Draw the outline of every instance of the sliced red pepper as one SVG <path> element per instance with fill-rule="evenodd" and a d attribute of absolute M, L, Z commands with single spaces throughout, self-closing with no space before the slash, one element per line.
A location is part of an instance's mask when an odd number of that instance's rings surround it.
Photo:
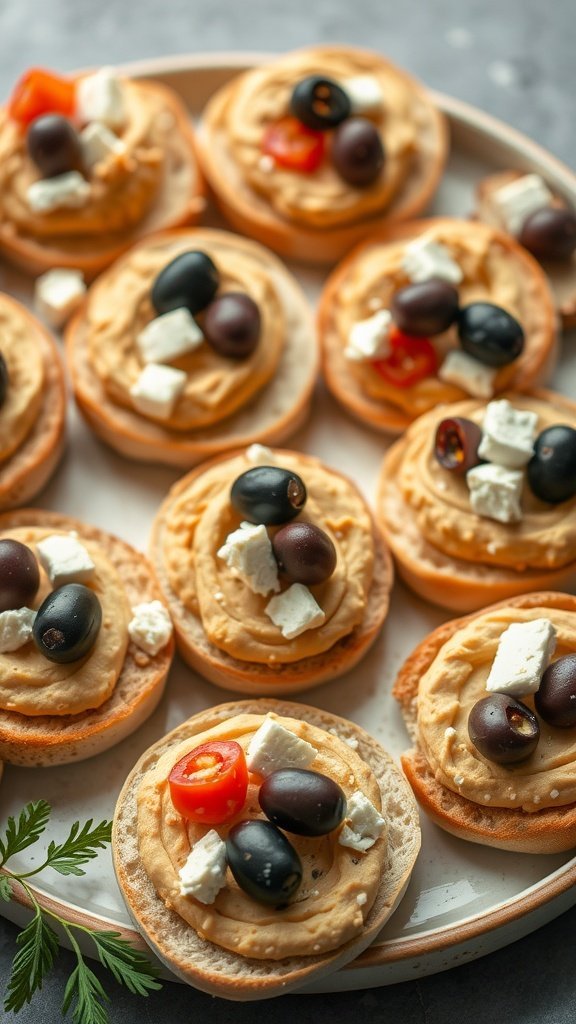
<path fill-rule="evenodd" d="M 425 338 L 407 335 L 398 330 L 393 330 L 389 336 L 390 353 L 387 357 L 372 361 L 373 368 L 390 384 L 402 388 L 407 388 L 417 383 L 428 376 L 432 376 L 437 372 L 438 361 L 435 349 L 429 340 Z"/>
<path fill-rule="evenodd" d="M 264 154 L 272 156 L 278 165 L 293 170 L 305 173 L 313 172 L 321 163 L 324 155 L 325 143 L 324 133 L 309 128 L 293 116 L 287 116 L 270 125 L 266 131 L 262 143 L 262 150 Z"/>
<path fill-rule="evenodd" d="M 208 824 L 218 824 L 232 819 L 242 808 L 246 799 L 248 780 L 248 773 L 244 751 L 236 741 L 212 741 L 197 746 L 173 766 L 168 779 L 172 801 L 176 809 L 185 817 L 191 820 Z"/>
<path fill-rule="evenodd" d="M 40 68 L 33 68 L 24 73 L 15 86 L 8 104 L 8 112 L 11 118 L 26 126 L 39 116 L 49 113 L 55 113 L 70 117 L 74 114 L 76 98 L 76 89 L 74 81 Z"/>

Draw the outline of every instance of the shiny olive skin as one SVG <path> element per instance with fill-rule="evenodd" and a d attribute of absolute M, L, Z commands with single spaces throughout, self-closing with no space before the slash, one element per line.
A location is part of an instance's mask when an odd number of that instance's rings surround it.
<path fill-rule="evenodd" d="M 17 540 L 6 538 L 0 541 L 0 612 L 31 605 L 37 593 L 40 582 L 40 574 L 37 560 L 31 549 Z"/>
<path fill-rule="evenodd" d="M 500 693 L 493 693 L 478 701 L 471 709 L 468 721 L 469 737 L 473 744 L 486 759 L 504 765 L 517 763 L 526 760 L 536 749 L 540 733 L 538 721 L 535 715 L 527 706 L 508 695 Z"/>
<path fill-rule="evenodd" d="M 231 503 L 243 518 L 253 523 L 269 525 L 278 525 L 290 521 L 301 511 L 305 504 L 307 495 L 304 483 L 298 475 L 288 470 L 272 466 L 258 466 L 243 473 L 235 481 L 231 490 Z"/>
<path fill-rule="evenodd" d="M 79 660 L 87 655 L 96 641 L 102 623 L 102 611 L 99 599 L 94 592 L 82 584 L 73 583 L 61 586 L 48 595 L 38 610 L 33 629 L 33 639 L 39 651 L 47 658 L 52 661 L 65 664 Z"/>
<path fill-rule="evenodd" d="M 480 463 L 478 449 L 482 439 L 482 431 L 479 425 L 465 417 L 453 417 L 442 420 L 436 430 L 434 449 L 435 458 L 443 468 L 461 475 Z"/>
<path fill-rule="evenodd" d="M 82 150 L 79 135 L 70 120 L 58 114 L 46 114 L 35 119 L 29 126 L 26 137 L 26 143 L 29 156 L 38 168 L 43 178 L 51 178 L 75 170 L 82 170 L 83 164 Z"/>
<path fill-rule="evenodd" d="M 576 654 L 569 654 L 558 659 L 549 666 L 544 673 L 538 690 L 534 696 L 535 707 L 542 719 L 550 725 L 560 728 L 567 728 L 576 726 Z"/>
<path fill-rule="evenodd" d="M 161 315 L 177 308 L 185 307 L 193 314 L 200 312 L 214 299 L 220 282 L 218 270 L 210 257 L 205 252 L 192 250 L 182 253 L 165 266 L 155 279 L 151 294 L 152 304 L 157 314 Z"/>
<path fill-rule="evenodd" d="M 294 847 L 278 828 L 269 821 L 251 820 L 238 823 L 230 829 L 226 841 L 226 852 L 228 865 L 238 885 L 256 901 L 274 906 L 285 904 L 299 887 L 302 877 L 302 864 Z"/>
<path fill-rule="evenodd" d="M 576 429 L 566 425 L 554 425 L 539 433 L 534 445 L 534 454 L 527 465 L 527 479 L 532 492 L 543 501 L 556 504 L 576 496 Z"/>
<path fill-rule="evenodd" d="M 539 259 L 564 260 L 569 260 L 576 249 L 576 216 L 572 211 L 565 208 L 551 207 L 544 207 L 530 215 L 523 224 L 518 239 L 523 246 Z"/>
<path fill-rule="evenodd" d="M 344 90 L 333 80 L 321 76 L 313 75 L 306 78 L 297 83 L 292 93 L 290 101 L 290 112 L 307 127 L 317 131 L 322 131 L 337 127 L 340 123 L 350 116 L 351 110 L 350 99 Z"/>
<path fill-rule="evenodd" d="M 375 182 L 382 170 L 385 160 L 385 154 L 381 136 L 374 124 L 365 117 L 349 117 L 335 131 L 332 143 L 331 154 L 332 163 L 340 176 L 350 185 L 360 188 L 367 187 Z"/>
<path fill-rule="evenodd" d="M 323 582 L 331 576 L 336 566 L 337 556 L 335 547 L 330 537 L 317 526 L 304 522 L 294 522 L 281 527 L 272 539 L 272 548 L 280 570 L 292 583 L 299 583 L 309 586 Z"/>
<path fill-rule="evenodd" d="M 519 322 L 505 310 L 489 302 L 477 302 L 461 308 L 458 318 L 458 332 L 461 346 L 469 355 L 488 366 L 499 367 L 509 364 L 521 354 L 524 346 L 524 332 Z"/>
<path fill-rule="evenodd" d="M 441 280 L 432 279 L 424 282 L 409 285 L 396 292 L 392 299 L 390 307 L 393 319 L 397 327 L 406 334 L 417 336 L 434 336 L 447 330 L 456 320 L 459 310 L 459 292 L 451 285 Z"/>
<path fill-rule="evenodd" d="M 252 298 L 246 294 L 237 292 L 229 292 L 215 299 L 204 311 L 202 330 L 207 341 L 218 353 L 226 357 L 239 360 L 248 358 L 256 348 L 260 336 L 261 320 L 259 308 Z"/>
<path fill-rule="evenodd" d="M 305 769 L 281 769 L 267 776 L 260 788 L 259 797 L 260 807 L 271 821 L 280 828 L 292 833 L 305 836 L 320 836 L 328 834 L 340 825 L 346 812 L 346 799 L 344 793 L 338 784 L 328 777 L 317 772 Z"/>
<path fill-rule="evenodd" d="M 3 406 L 7 396 L 9 385 L 9 373 L 5 359 L 2 353 L 0 351 L 0 408 Z"/>

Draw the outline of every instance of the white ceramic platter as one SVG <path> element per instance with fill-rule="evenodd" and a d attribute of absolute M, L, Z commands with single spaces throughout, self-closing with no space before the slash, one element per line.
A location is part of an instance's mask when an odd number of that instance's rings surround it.
<path fill-rule="evenodd" d="M 406 897 L 376 943 L 354 963 L 321 984 L 323 990 L 360 988 L 397 982 L 436 972 L 497 949 L 552 919 L 576 902 L 576 860 L 566 855 L 539 857 L 500 852 L 459 841 L 423 820 L 423 846 Z M 229 697 L 177 662 L 173 668 L 165 697 L 155 714 L 138 733 L 112 750 L 82 764 L 50 769 L 30 770 L 7 767 L 0 789 L 0 822 L 32 799 L 46 798 L 54 808 L 47 839 L 63 837 L 73 819 L 111 818 L 122 781 L 142 750 L 191 714 Z M 177 472 L 126 462 L 98 443 L 71 409 L 71 441 L 66 459 L 38 504 L 74 515 L 115 532 L 145 549 L 150 521 Z M 349 675 L 303 695 L 303 699 L 367 727 L 396 757 L 409 743 L 390 691 L 397 669 L 418 640 L 449 616 L 414 597 L 397 583 L 390 614 L 382 634 L 367 658 Z M 465 215 L 471 211 L 474 182 L 488 172 L 509 166 L 538 171 L 575 206 L 576 178 L 551 156 L 512 129 L 457 101 L 438 95 L 437 100 L 450 119 L 453 144 L 452 155 L 432 212 Z M 349 420 L 320 386 L 311 422 L 293 438 L 292 446 L 316 454 L 353 477 L 371 499 L 386 440 Z M 116 927 L 138 942 L 115 882 L 109 850 L 92 863 L 84 879 L 66 878 L 51 872 L 42 877 L 41 899 L 55 902 L 61 914 L 107 928 Z M 127 67 L 128 74 L 155 76 L 176 89 L 196 116 L 211 93 L 241 69 L 264 58 L 260 55 L 222 55 L 155 61 Z M 576 394 L 576 356 L 571 356 L 568 340 L 555 381 L 558 391 Z M 14 273 L 0 270 L 0 287 L 26 299 L 29 287 Z M 321 272 L 294 267 L 313 300 L 323 279 Z M 3 913 L 22 924 L 27 909 L 14 902 L 0 905 Z M 15 869 L 31 866 L 35 848 L 13 862 Z"/>

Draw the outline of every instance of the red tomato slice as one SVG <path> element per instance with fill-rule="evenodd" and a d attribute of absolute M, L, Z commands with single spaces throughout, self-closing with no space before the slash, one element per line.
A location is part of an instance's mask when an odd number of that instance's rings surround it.
<path fill-rule="evenodd" d="M 11 118 L 26 126 L 36 118 L 47 113 L 55 113 L 70 117 L 75 113 L 75 82 L 40 68 L 34 68 L 27 71 L 16 84 L 8 104 L 8 111 Z"/>
<path fill-rule="evenodd" d="M 388 383 L 401 388 L 410 387 L 426 377 L 434 375 L 437 370 L 438 361 L 435 349 L 429 340 L 425 338 L 407 335 L 396 329 L 390 335 L 389 341 L 391 352 L 386 358 L 374 360 L 372 364 L 374 368 Z"/>
<path fill-rule="evenodd" d="M 236 741 L 211 741 L 198 746 L 174 765 L 168 778 L 172 802 L 176 809 L 185 817 L 191 820 L 208 824 L 218 824 L 233 818 L 244 805 L 248 783 L 248 773 L 244 751 Z"/>
<path fill-rule="evenodd" d="M 306 126 L 295 117 L 287 116 L 269 126 L 263 138 L 262 147 L 263 153 L 272 156 L 280 166 L 293 170 L 306 173 L 313 172 L 321 163 L 324 155 L 325 143 L 324 133 L 312 130 Z"/>

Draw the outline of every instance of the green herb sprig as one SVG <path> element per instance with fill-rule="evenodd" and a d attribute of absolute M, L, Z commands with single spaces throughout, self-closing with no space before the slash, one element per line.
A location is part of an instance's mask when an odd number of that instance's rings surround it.
<path fill-rule="evenodd" d="M 85 961 L 75 934 L 80 932 L 89 936 L 96 948 L 100 961 L 116 980 L 134 994 L 146 996 L 149 991 L 161 988 L 156 971 L 143 954 L 130 945 L 118 932 L 97 931 L 83 925 L 70 923 L 51 910 L 41 907 L 27 880 L 49 867 L 63 875 L 84 876 L 83 866 L 93 859 L 111 840 L 111 822 L 103 821 L 94 826 L 92 818 L 81 827 L 79 822 L 74 823 L 67 838 L 60 844 L 51 841 L 40 866 L 20 874 L 5 867 L 13 856 L 37 842 L 48 824 L 51 808 L 45 800 L 26 804 L 17 819 L 9 816 L 5 833 L 0 839 L 0 888 L 0 900 L 10 901 L 13 895 L 12 882 L 16 881 L 24 888 L 33 909 L 33 918 L 17 937 L 18 949 L 14 958 L 4 1000 L 5 1012 L 18 1012 L 40 989 L 59 952 L 59 938 L 49 921 L 55 921 L 64 932 L 76 957 L 76 965 L 67 983 L 62 1004 L 62 1014 L 66 1015 L 71 1007 L 74 1024 L 106 1024 L 109 1020 L 105 1004 L 108 998 L 99 980 Z"/>

